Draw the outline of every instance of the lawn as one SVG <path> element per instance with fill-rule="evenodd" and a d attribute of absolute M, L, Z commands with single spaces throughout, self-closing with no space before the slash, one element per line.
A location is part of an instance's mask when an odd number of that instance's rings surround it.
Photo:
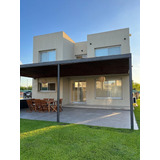
<path fill-rule="evenodd" d="M 135 107 L 134 111 L 137 123 L 139 128 L 140 128 L 140 99 L 137 99 L 137 101 L 138 107 Z"/>
<path fill-rule="evenodd" d="M 60 123 L 58 124 L 55 122 L 41 121 L 29 120 L 21 119 L 20 124 L 20 133 L 21 131 L 20 138 L 21 138 L 20 145 L 20 155 L 22 160 L 84 160 L 100 160 L 104 159 L 111 160 L 136 160 L 140 159 L 140 130 L 133 131 L 128 129 L 117 129 L 102 127 L 97 127 L 81 125 Z M 138 125 L 140 125 L 139 116 L 140 111 L 139 107 L 134 110 L 137 119 Z"/>

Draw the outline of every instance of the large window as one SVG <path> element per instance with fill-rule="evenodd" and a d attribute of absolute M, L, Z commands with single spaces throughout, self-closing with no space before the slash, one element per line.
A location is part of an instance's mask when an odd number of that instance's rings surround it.
<path fill-rule="evenodd" d="M 120 54 L 121 53 L 121 49 L 120 46 L 115 46 L 115 47 L 101 48 L 99 48 L 95 49 L 95 56 L 97 57 L 102 56 L 115 55 Z"/>
<path fill-rule="evenodd" d="M 55 83 L 39 83 L 39 91 L 55 91 Z"/>
<path fill-rule="evenodd" d="M 121 79 L 115 79 L 109 80 L 105 77 L 98 77 L 100 78 L 96 79 L 96 97 L 105 98 L 121 99 L 122 97 L 122 83 Z"/>
<path fill-rule="evenodd" d="M 40 62 L 45 62 L 52 61 L 56 61 L 56 50 L 52 50 L 48 51 L 41 51 L 40 54 Z"/>

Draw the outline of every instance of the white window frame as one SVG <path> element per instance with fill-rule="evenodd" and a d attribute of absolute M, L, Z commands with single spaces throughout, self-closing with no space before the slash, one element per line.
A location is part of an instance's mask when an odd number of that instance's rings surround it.
<path fill-rule="evenodd" d="M 39 62 L 43 63 L 46 62 L 50 62 L 49 59 L 49 57 L 47 61 L 42 61 L 42 53 L 46 52 L 55 51 L 55 60 L 52 61 L 56 61 L 57 57 L 56 49 L 51 49 L 49 50 L 45 50 L 39 51 Z M 48 58 L 48 55 L 47 56 Z"/>
<path fill-rule="evenodd" d="M 41 83 L 42 84 L 44 82 L 38 82 L 38 91 L 41 92 L 56 92 L 56 83 L 54 82 L 46 82 L 47 84 L 54 83 L 55 85 L 55 90 L 47 90 L 49 89 L 45 90 L 40 90 L 40 88 L 39 84 Z M 47 86 L 47 88 L 48 88 L 48 87 Z"/>
<path fill-rule="evenodd" d="M 97 97 L 96 92 L 96 82 L 99 77 L 96 77 L 95 82 L 95 99 L 108 99 L 119 100 L 123 100 L 123 87 L 122 78 L 109 78 L 107 77 L 107 81 L 117 80 L 121 80 L 121 97 Z M 102 77 L 106 77 L 107 76 L 102 76 Z"/>
<path fill-rule="evenodd" d="M 96 56 L 96 49 L 105 49 L 117 47 L 120 47 L 120 53 L 115 55 L 120 55 L 121 53 L 121 45 L 115 45 L 113 46 L 107 46 L 94 48 L 94 51 L 95 57 L 102 57 L 100 56 Z M 109 55 L 104 55 L 107 56 L 111 56 Z"/>

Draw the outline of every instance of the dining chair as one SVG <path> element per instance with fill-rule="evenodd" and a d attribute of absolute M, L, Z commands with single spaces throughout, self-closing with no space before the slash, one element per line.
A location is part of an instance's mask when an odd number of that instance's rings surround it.
<path fill-rule="evenodd" d="M 33 101 L 29 99 L 28 101 L 27 99 L 27 104 L 29 108 L 30 111 L 32 112 L 34 108 L 32 102 Z"/>
<path fill-rule="evenodd" d="M 46 100 L 40 100 L 41 108 L 42 106 L 42 111 L 48 111 L 48 104 Z"/>
<path fill-rule="evenodd" d="M 60 112 L 63 111 L 62 104 L 63 99 L 60 99 L 59 102 L 59 110 Z M 57 102 L 53 105 L 52 110 L 52 112 L 57 112 Z"/>
<path fill-rule="evenodd" d="M 38 111 L 42 111 L 41 102 L 40 101 L 42 100 L 39 99 L 35 99 L 35 113 L 38 109 Z"/>

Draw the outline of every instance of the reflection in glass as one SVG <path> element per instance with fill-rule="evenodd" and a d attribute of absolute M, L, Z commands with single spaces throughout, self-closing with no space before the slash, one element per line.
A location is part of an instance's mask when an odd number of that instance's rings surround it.
<path fill-rule="evenodd" d="M 71 98 L 72 102 L 85 102 L 86 100 L 86 82 L 84 81 L 75 81 L 73 82 L 72 83 L 72 91 L 71 96 L 72 94 L 72 100 Z"/>

